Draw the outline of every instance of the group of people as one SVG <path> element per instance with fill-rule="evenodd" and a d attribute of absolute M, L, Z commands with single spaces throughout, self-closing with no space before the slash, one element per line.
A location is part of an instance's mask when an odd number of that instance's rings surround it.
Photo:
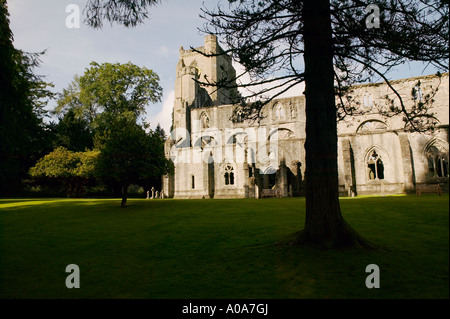
<path fill-rule="evenodd" d="M 161 199 L 165 198 L 164 190 L 160 190 L 162 191 L 160 192 L 153 187 L 151 189 L 151 195 L 149 190 L 148 192 L 147 190 L 147 195 L 146 199 L 157 199 L 161 198 Z"/>

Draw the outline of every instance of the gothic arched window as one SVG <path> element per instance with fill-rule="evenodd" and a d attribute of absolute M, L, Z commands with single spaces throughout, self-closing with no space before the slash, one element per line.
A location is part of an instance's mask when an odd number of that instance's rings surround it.
<path fill-rule="evenodd" d="M 242 108 L 239 107 L 234 110 L 234 121 L 238 123 L 243 122 L 244 120 L 243 112 Z"/>
<path fill-rule="evenodd" d="M 357 133 L 365 133 L 381 131 L 385 131 L 389 129 L 387 125 L 383 122 L 378 120 L 370 120 L 363 122 L 357 129 Z"/>
<path fill-rule="evenodd" d="M 444 177 L 449 177 L 449 170 L 448 155 L 444 152 L 439 151 L 437 147 L 432 146 L 428 148 L 427 154 L 428 168 L 429 173 L 433 176 Z"/>
<path fill-rule="evenodd" d="M 280 119 L 284 118 L 284 113 L 283 108 L 281 104 L 277 103 L 274 108 L 275 116 L 276 119 Z"/>
<path fill-rule="evenodd" d="M 225 180 L 225 185 L 234 185 L 234 170 L 232 166 L 231 165 L 227 165 L 225 168 L 225 172 L 224 176 Z"/>
<path fill-rule="evenodd" d="M 381 158 L 376 152 L 375 149 L 370 156 L 367 163 L 368 167 L 368 174 L 369 180 L 379 180 L 384 179 L 384 166 L 383 162 Z"/>

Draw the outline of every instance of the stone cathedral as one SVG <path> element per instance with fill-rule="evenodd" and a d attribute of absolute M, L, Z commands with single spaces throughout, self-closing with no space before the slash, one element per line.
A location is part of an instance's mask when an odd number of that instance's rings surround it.
<path fill-rule="evenodd" d="M 165 155 L 174 162 L 174 175 L 163 176 L 163 190 L 166 196 L 176 198 L 261 198 L 266 193 L 284 197 L 304 195 L 305 149 L 305 96 L 276 99 L 262 108 L 262 120 L 257 122 L 239 118 L 239 106 L 231 104 L 230 96 L 237 93 L 208 86 L 202 87 L 194 79 L 216 81 L 227 77 L 232 78 L 236 75 L 230 56 L 214 54 L 222 51 L 215 36 L 209 35 L 204 38 L 204 46 L 186 51 L 181 46 L 179 61 L 176 67 L 175 95 L 172 132 L 165 144 Z M 379 114 L 380 109 L 386 108 L 387 96 L 393 98 L 394 94 L 385 83 L 362 84 L 353 87 L 352 98 L 365 111 L 363 115 L 354 116 L 338 122 L 338 148 L 339 188 L 341 196 L 354 196 L 366 194 L 397 194 L 414 192 L 418 185 L 439 183 L 448 191 L 449 161 L 449 81 L 447 72 L 440 78 L 435 75 L 392 81 L 393 85 L 407 103 L 418 103 L 432 90 L 438 87 L 431 110 L 439 120 L 436 130 L 430 134 L 405 131 L 402 116 L 384 117 Z M 413 89 L 419 80 L 421 85 L 417 90 Z M 233 114 L 238 116 L 238 120 L 231 121 Z M 206 57 L 196 51 L 212 54 Z"/>

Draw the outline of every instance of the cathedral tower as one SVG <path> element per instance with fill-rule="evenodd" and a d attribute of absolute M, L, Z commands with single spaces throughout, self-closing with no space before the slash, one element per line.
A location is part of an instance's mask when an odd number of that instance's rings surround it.
<path fill-rule="evenodd" d="M 216 35 L 207 35 L 204 39 L 204 46 L 193 49 L 186 50 L 180 46 L 179 55 L 179 61 L 176 68 L 175 97 L 173 115 L 173 127 L 175 134 L 173 138 L 176 143 L 184 139 L 187 141 L 181 145 L 189 148 L 190 144 L 187 134 L 191 133 L 191 127 L 190 110 L 196 108 L 223 105 L 232 103 L 233 99 L 237 94 L 237 89 L 230 89 L 204 85 L 200 85 L 197 81 L 202 82 L 216 83 L 222 81 L 231 81 L 235 79 L 236 73 L 229 55 L 223 54 L 223 49 L 219 46 Z"/>

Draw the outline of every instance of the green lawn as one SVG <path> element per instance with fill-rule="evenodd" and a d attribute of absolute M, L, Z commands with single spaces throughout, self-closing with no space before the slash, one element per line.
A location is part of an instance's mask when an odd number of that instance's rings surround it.
<path fill-rule="evenodd" d="M 276 243 L 285 243 L 289 236 L 304 227 L 304 198 L 294 198 L 254 200 L 250 199 L 222 200 L 160 200 L 130 199 L 128 208 L 120 208 L 120 199 L 0 199 L 0 298 L 344 298 L 449 298 L 449 196 L 429 195 L 407 196 L 342 198 L 341 205 L 344 217 L 358 232 L 381 248 L 373 251 L 355 250 L 325 251 Z M 68 274 L 64 270 L 69 263 L 80 267 L 80 289 L 67 289 L 64 283 Z M 367 289 L 364 283 L 369 274 L 364 271 L 368 264 L 377 264 L 380 269 L 380 289 Z"/>

